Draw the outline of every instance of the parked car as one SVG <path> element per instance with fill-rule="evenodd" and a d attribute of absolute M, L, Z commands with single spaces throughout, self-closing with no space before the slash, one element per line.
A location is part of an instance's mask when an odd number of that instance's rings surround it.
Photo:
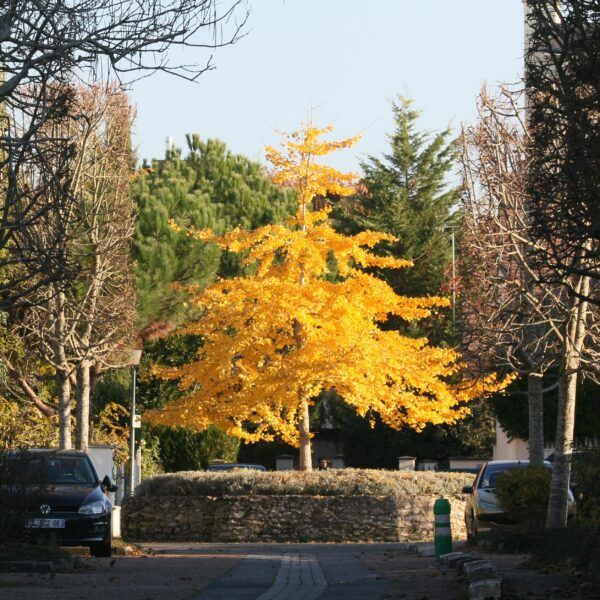
<path fill-rule="evenodd" d="M 111 530 L 112 502 L 107 494 L 118 490 L 107 475 L 101 482 L 89 456 L 84 451 L 44 449 L 37 449 L 12 453 L 9 457 L 8 479 L 6 483 L 12 500 L 22 503 L 22 526 L 26 534 L 35 538 L 50 537 L 63 546 L 89 546 L 92 556 L 110 556 L 112 547 Z"/>
<path fill-rule="evenodd" d="M 495 490 L 496 479 L 499 475 L 511 469 L 529 466 L 529 460 L 510 460 L 506 461 L 488 461 L 481 466 L 472 486 L 465 486 L 462 492 L 468 496 L 465 505 L 465 521 L 467 532 L 467 540 L 472 541 L 482 534 L 488 533 L 495 527 L 508 525 L 512 523 L 499 504 Z M 575 501 L 572 493 L 569 489 L 568 505 L 570 517 L 574 515 L 575 509 Z M 546 461 L 544 465 L 551 470 L 552 464 Z"/>
<path fill-rule="evenodd" d="M 224 463 L 220 464 L 215 464 L 209 465 L 207 470 L 213 472 L 231 471 L 239 469 L 245 469 L 261 471 L 267 471 L 266 467 L 262 465 L 257 464 L 237 463 Z"/>

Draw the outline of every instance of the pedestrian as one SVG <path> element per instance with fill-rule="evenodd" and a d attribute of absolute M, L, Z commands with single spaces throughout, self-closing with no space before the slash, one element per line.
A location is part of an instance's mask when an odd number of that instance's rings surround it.
<path fill-rule="evenodd" d="M 320 471 L 324 471 L 328 470 L 329 467 L 328 460 L 322 457 L 320 457 L 318 463 L 318 470 Z"/>

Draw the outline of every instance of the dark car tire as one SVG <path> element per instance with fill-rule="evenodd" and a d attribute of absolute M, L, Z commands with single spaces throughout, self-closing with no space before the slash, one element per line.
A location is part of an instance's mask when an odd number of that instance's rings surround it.
<path fill-rule="evenodd" d="M 477 543 L 477 534 L 474 523 L 475 518 L 473 512 L 471 515 L 471 519 L 470 526 L 468 521 L 466 521 L 467 539 L 467 544 L 473 545 Z"/>
<path fill-rule="evenodd" d="M 96 557 L 110 557 L 112 554 L 112 543 L 110 539 L 109 541 L 99 544 L 95 544 L 90 546 L 90 555 Z"/>

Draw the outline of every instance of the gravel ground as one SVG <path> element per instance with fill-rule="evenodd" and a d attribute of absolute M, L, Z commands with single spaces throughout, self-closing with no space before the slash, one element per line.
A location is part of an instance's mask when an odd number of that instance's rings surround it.
<path fill-rule="evenodd" d="M 392 582 L 383 599 L 389 600 L 395 599 L 411 600 L 457 600 L 461 598 L 464 587 L 455 570 L 441 568 L 433 558 L 426 558 L 397 550 L 383 552 L 365 553 L 360 558 L 365 565 L 376 571 L 384 578 Z"/>
<path fill-rule="evenodd" d="M 600 600 L 600 584 L 588 581 L 581 573 L 553 568 L 533 568 L 529 557 L 524 555 L 489 553 L 460 544 L 455 544 L 455 551 L 461 551 L 482 558 L 491 560 L 503 581 L 504 597 L 511 600 Z M 417 555 L 408 555 L 401 550 L 368 553 L 361 557 L 362 561 L 392 583 L 385 598 L 413 600 L 458 600 L 464 598 L 467 587 L 466 581 L 459 577 L 454 569 L 443 569 L 432 558 L 423 558 Z"/>

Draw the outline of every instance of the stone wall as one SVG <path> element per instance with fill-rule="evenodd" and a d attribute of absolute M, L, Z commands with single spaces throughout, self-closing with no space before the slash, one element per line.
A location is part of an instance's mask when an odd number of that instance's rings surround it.
<path fill-rule="evenodd" d="M 431 541 L 433 537 L 433 504 L 436 498 L 424 496 L 293 496 L 274 495 L 270 496 L 225 496 L 221 497 L 195 496 L 136 497 L 127 499 L 123 506 L 122 514 L 123 536 L 131 541 L 262 542 L 402 542 Z M 464 501 L 452 498 L 452 529 L 454 539 L 464 539 L 465 533 L 463 515 Z"/>

